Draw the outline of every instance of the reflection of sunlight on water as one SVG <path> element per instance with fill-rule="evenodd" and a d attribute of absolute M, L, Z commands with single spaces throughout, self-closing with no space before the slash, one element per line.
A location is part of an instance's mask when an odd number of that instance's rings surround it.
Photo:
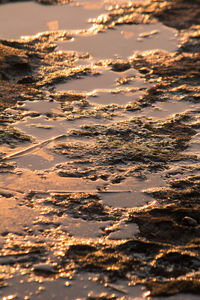
<path fill-rule="evenodd" d="M 30 291 L 30 286 L 43 283 L 45 287 L 42 294 L 35 292 L 36 298 L 49 299 L 49 295 L 55 295 L 56 299 L 63 299 L 63 295 L 70 299 L 76 299 L 98 293 L 106 292 L 109 298 L 127 295 L 142 300 L 146 289 L 142 290 L 140 286 L 134 286 L 135 277 L 128 283 L 129 276 L 135 276 L 134 262 L 143 279 L 152 268 L 153 248 L 160 244 L 154 232 L 157 211 L 152 214 L 155 219 L 152 227 L 147 223 L 151 230 L 149 242 L 142 230 L 141 223 L 149 219 L 151 213 L 147 212 L 147 219 L 141 219 L 137 226 L 133 213 L 154 205 L 163 205 L 158 200 L 152 201 L 151 189 L 168 187 L 167 173 L 175 171 L 180 165 L 181 161 L 170 163 L 166 160 L 161 163 L 156 156 L 144 156 L 140 167 L 140 156 L 146 152 L 159 151 L 158 146 L 167 144 L 148 142 L 149 135 L 153 141 L 164 121 L 179 113 L 194 113 L 195 105 L 188 102 L 177 101 L 175 97 L 165 101 L 149 102 L 150 106 L 127 112 L 127 103 L 137 101 L 156 81 L 148 82 L 143 75 L 130 66 L 129 71 L 119 72 L 105 65 L 98 68 L 99 76 L 87 76 L 70 80 L 64 84 L 57 85 L 54 90 L 68 90 L 83 92 L 87 100 L 81 108 L 84 113 L 99 108 L 110 110 L 109 121 L 104 116 L 99 119 L 89 114 L 71 122 L 66 118 L 71 115 L 79 117 L 79 98 L 72 102 L 36 101 L 26 101 L 15 107 L 7 110 L 8 116 L 14 115 L 17 122 L 11 125 L 35 138 L 34 142 L 12 149 L 5 145 L 0 150 L 7 153 L 1 163 L 11 165 L 2 168 L 0 175 L 0 219 L 0 242 L 5 238 L 8 242 L 11 235 L 10 244 L 16 252 L 12 255 L 19 270 L 25 266 L 29 279 L 23 278 L 17 285 L 16 276 L 11 279 L 5 293 L 15 288 L 21 297 L 26 289 Z M 159 48 L 168 51 L 175 51 L 177 47 L 176 31 L 161 24 L 139 25 L 123 25 L 96 35 L 79 35 L 75 30 L 81 28 L 90 28 L 87 19 L 101 13 L 112 1 L 79 0 L 63 6 L 43 6 L 36 3 L 14 3 L 1 6 L 0 17 L 1 36 L 14 38 L 24 35 L 49 30 L 75 29 L 71 41 L 57 42 L 58 50 L 89 52 L 94 57 L 82 61 L 89 65 L 103 58 L 122 58 L 126 60 L 137 51 Z M 101 250 L 106 248 L 105 254 L 113 251 L 115 259 L 119 253 L 115 245 L 129 238 L 132 244 L 129 255 L 132 268 L 126 279 L 117 260 L 108 264 L 108 269 L 100 269 L 101 273 L 99 277 L 92 273 L 81 273 L 77 261 L 73 262 L 68 253 L 70 243 L 84 249 L 84 245 L 94 245 L 101 255 Z M 72 281 L 72 276 L 60 278 L 46 279 L 42 282 L 34 273 L 35 267 L 48 265 L 51 260 L 57 264 L 62 263 L 67 272 L 78 270 Z M 20 238 L 31 245 L 31 241 L 37 241 L 36 255 L 26 262 L 26 253 L 19 253 L 14 241 Z M 151 253 L 147 261 L 143 253 L 135 253 L 134 244 L 137 237 L 141 241 L 148 241 Z M 79 193 L 97 195 L 93 203 L 99 202 L 105 210 L 101 210 L 99 216 L 95 206 L 92 210 L 88 209 L 87 204 L 92 204 L 93 196 L 85 204 L 81 197 L 75 197 Z M 198 154 L 200 141 L 199 131 L 192 139 L 186 153 Z M 117 272 L 127 280 L 119 279 L 116 283 L 103 281 L 110 270 Z M 149 144 L 141 147 L 138 157 L 134 153 L 127 161 L 127 156 L 131 155 L 133 149 L 144 142 Z M 84 170 L 94 171 L 96 167 L 97 173 L 103 169 L 102 176 L 88 176 Z M 99 134 L 103 136 L 98 142 L 105 142 L 106 149 L 99 147 L 92 137 L 96 139 Z M 134 124 L 138 124 L 130 134 L 129 117 L 135 117 Z M 121 128 L 119 124 L 115 124 L 117 118 L 126 120 L 127 126 Z M 131 151 L 126 151 L 126 145 L 136 138 L 139 133 L 137 144 L 130 144 Z M 158 124 L 152 136 L 146 131 L 151 125 Z M 78 131 L 74 131 L 74 138 L 67 135 L 69 130 L 78 128 L 82 130 L 82 135 Z M 89 128 L 90 124 L 106 125 L 112 123 L 111 127 L 98 126 L 103 130 L 98 131 L 95 126 Z M 38 254 L 39 244 L 45 249 L 45 254 Z M 169 140 L 171 136 L 161 134 L 158 138 Z M 139 168 L 136 172 L 130 168 L 138 163 Z M 142 269 L 139 271 L 140 261 L 136 261 L 137 256 L 141 258 Z M 15 267 L 12 261 L 5 266 L 9 268 Z M 119 155 L 125 150 L 123 159 L 118 159 Z M 168 299 L 178 300 L 180 296 L 173 296 Z M 54 147 L 63 142 L 59 151 Z M 117 179 L 117 172 L 125 174 Z M 121 249 L 119 260 L 124 260 Z M 168 252 L 169 243 L 163 251 Z M 112 116 L 111 109 L 118 114 Z M 116 160 L 109 159 L 115 154 Z M 38 256 L 42 263 L 37 264 Z M 10 258 L 0 257 L 2 261 Z M 105 155 L 105 161 L 99 158 Z M 94 299 L 103 297 L 94 295 Z M 61 197 L 56 199 L 57 192 Z M 113 103 L 117 105 L 104 106 Z M 114 130 L 118 125 L 120 130 Z M 144 295 L 149 296 L 149 290 Z M 179 171 L 178 176 L 184 175 Z M 66 194 L 71 196 L 69 201 Z M 108 244 L 112 245 L 109 251 Z M 90 143 L 95 146 L 90 148 Z M 175 203 L 169 203 L 170 207 Z M 51 201 L 55 197 L 55 202 Z"/>
<path fill-rule="evenodd" d="M 88 238 L 95 238 L 99 237 L 103 235 L 103 231 L 102 229 L 110 225 L 110 221 L 103 221 L 105 222 L 99 221 L 99 222 L 84 220 L 80 218 L 73 218 L 69 216 L 63 216 L 60 221 L 62 222 L 62 224 L 61 229 L 65 231 L 69 234 L 75 237 Z"/>
<path fill-rule="evenodd" d="M 16 234 L 21 234 L 26 226 L 31 226 L 32 224 L 33 219 L 37 216 L 38 212 L 37 211 L 33 211 L 31 208 L 19 206 L 16 199 L 12 198 L 9 199 L 1 197 L 0 200 L 0 221 L 1 219 L 0 226 L 0 246 L 1 244 L 1 237 L 3 240 L 3 235 L 7 232 L 16 232 Z M 3 260 L 4 258 L 2 255 L 0 258 L 0 263 L 3 264 Z M 0 190 L 1 192 L 1 188 L 0 186 Z"/>
<path fill-rule="evenodd" d="M 52 6 L 50 5 L 41 5 L 35 2 L 31 1 L 30 2 L 8 3 L 4 5 L 1 5 L 0 14 L 0 26 L 1 30 L 0 35 L 1 38 L 6 38 L 17 39 L 21 36 L 32 35 L 43 31 L 60 29 L 61 30 L 79 29 L 84 28 L 88 28 L 92 25 L 87 24 L 87 20 L 92 14 L 95 18 L 99 13 L 103 12 L 103 7 L 93 7 L 93 9 L 88 10 L 81 6 L 76 6 L 72 4 Z"/>
<path fill-rule="evenodd" d="M 109 30 L 105 33 L 100 33 L 96 35 L 92 36 L 74 36 L 75 38 L 73 43 L 66 42 L 58 43 L 58 49 L 63 50 L 71 50 L 85 52 L 90 54 L 97 59 L 106 58 L 114 58 L 116 54 L 119 57 L 124 59 L 133 54 L 134 51 L 142 51 L 154 49 L 161 49 L 167 51 L 173 51 L 177 49 L 178 41 L 176 36 L 176 30 L 169 28 L 159 23 L 156 24 L 134 25 L 122 25 L 119 27 L 117 27 L 113 30 Z M 140 36 L 145 32 L 145 36 Z"/>
<path fill-rule="evenodd" d="M 14 158 L 14 160 L 17 164 L 19 168 L 27 168 L 27 169 L 35 171 L 36 170 L 44 170 L 52 168 L 56 164 L 67 161 L 65 160 L 67 159 L 63 156 L 56 155 L 49 152 L 48 149 L 37 149 L 37 150 L 30 152 L 32 153 L 27 153 L 27 154 L 20 157 Z"/>
<path fill-rule="evenodd" d="M 59 91 L 65 90 L 82 91 L 86 91 L 84 92 L 90 91 L 94 89 L 101 89 L 114 88 L 115 86 L 115 80 L 118 76 L 119 75 L 113 72 L 109 72 L 109 70 L 105 70 L 104 68 L 99 68 L 96 70 L 100 73 L 99 74 L 94 76 L 85 76 L 81 78 L 79 78 L 75 80 L 70 80 L 63 84 L 59 84 L 57 87 L 58 92 Z"/>
<path fill-rule="evenodd" d="M 104 3 L 100 1 L 93 2 L 91 1 L 86 1 L 84 2 L 83 0 L 83 3 L 79 3 L 80 6 L 81 4 L 83 8 L 87 10 L 93 10 L 102 9 L 104 7 Z"/>
<path fill-rule="evenodd" d="M 126 179 L 120 183 L 109 186 L 109 190 L 115 191 L 116 190 L 130 190 L 128 191 L 129 192 L 108 194 L 104 193 L 100 194 L 102 200 L 104 204 L 114 207 L 125 208 L 137 207 L 142 206 L 146 204 L 153 199 L 152 198 L 152 197 L 144 193 L 144 190 L 154 187 L 162 187 L 166 186 L 166 183 L 161 176 L 160 173 L 156 174 L 152 174 L 150 173 L 145 180 L 142 180 L 135 177 L 130 178 L 132 177 Z"/>
<path fill-rule="evenodd" d="M 174 101 L 170 101 L 170 100 L 166 102 L 160 102 L 158 101 L 150 107 L 148 107 L 137 113 L 139 114 L 146 117 L 154 119 L 166 119 L 174 115 L 183 113 L 194 109 L 195 107 L 194 105 L 187 102 L 178 101 L 180 102 Z"/>
<path fill-rule="evenodd" d="M 49 21 L 48 20 L 47 25 L 50 31 L 58 30 L 59 28 L 59 22 L 56 20 L 52 21 Z"/>
<path fill-rule="evenodd" d="M 55 112 L 53 111 L 58 110 L 59 114 L 63 114 L 62 113 L 60 109 L 60 103 L 51 101 L 47 101 L 45 100 L 43 101 L 25 101 L 27 102 L 23 103 L 23 107 L 22 105 L 21 108 L 28 111 L 32 111 L 40 113 L 46 113 Z"/>
<path fill-rule="evenodd" d="M 87 182 L 80 178 L 72 178 L 68 177 L 68 178 L 58 176 L 54 173 L 45 174 L 44 177 L 40 177 L 35 173 L 28 169 L 24 169 L 21 175 L 11 174 L 0 174 L 0 186 L 6 187 L 6 189 L 10 189 L 15 191 L 19 190 L 25 193 L 31 190 L 38 191 L 46 192 L 50 190 L 59 191 L 87 191 L 92 191 L 96 190 L 96 186 L 101 182 L 101 180 L 96 182 Z"/>
<path fill-rule="evenodd" d="M 125 105 L 131 100 L 131 96 L 135 97 L 135 93 L 142 94 L 142 90 L 139 89 L 142 88 L 147 87 L 151 85 L 147 82 L 146 82 L 144 78 L 140 77 L 138 72 L 133 69 L 123 72 L 119 73 L 111 71 L 112 70 L 102 68 L 102 71 L 99 67 L 100 73 L 98 76 L 89 76 L 83 77 L 79 79 L 67 81 L 66 83 L 58 84 L 56 88 L 57 91 L 62 91 L 67 90 L 69 91 L 86 93 L 89 97 L 89 101 L 101 104 L 107 104 L 116 103 L 120 105 Z M 130 80 L 130 84 L 123 84 L 121 85 L 117 83 L 120 79 L 127 77 L 127 76 L 131 78 Z"/>
<path fill-rule="evenodd" d="M 199 151 L 200 147 L 200 133 L 198 129 L 197 134 L 194 135 L 191 140 L 190 143 L 189 147 L 183 152 L 189 154 L 194 155 L 198 155 L 196 156 L 200 157 Z"/>
<path fill-rule="evenodd" d="M 96 95 L 89 95 L 89 97 L 88 99 L 93 103 L 104 105 L 112 104 L 112 103 L 120 105 L 125 105 L 130 102 L 132 101 L 136 101 L 139 97 L 143 95 L 144 93 L 143 91 L 133 90 L 135 89 L 131 89 L 129 90 L 128 88 L 126 89 L 113 92 L 112 90 L 103 90 L 97 89 L 99 90 L 94 90 L 95 94 Z"/>
<path fill-rule="evenodd" d="M 14 127 L 28 134 L 33 136 L 35 138 L 43 140 L 50 138 L 66 132 L 66 131 L 75 127 L 75 124 L 68 122 L 64 119 L 62 117 L 59 121 L 59 119 L 50 119 L 50 120 L 45 116 L 40 115 L 42 116 L 35 118 L 27 117 L 26 120 L 17 122 L 14 125 Z"/>
<path fill-rule="evenodd" d="M 146 89 L 152 85 L 145 80 L 145 79 L 141 77 L 140 73 L 136 70 L 132 68 L 126 71 L 122 72 L 115 72 L 107 68 L 100 68 L 95 69 L 99 72 L 98 76 L 87 76 L 74 80 L 70 80 L 65 83 L 58 84 L 56 88 L 57 91 L 62 91 L 79 92 L 84 93 L 88 96 L 88 100 L 94 103 L 101 104 L 105 105 L 115 103 L 115 104 L 124 105 L 131 101 L 135 101 L 139 96 L 143 95 Z M 124 83 L 120 84 L 120 81 L 126 80 L 127 77 L 127 83 L 123 84 Z"/>
<path fill-rule="evenodd" d="M 121 33 L 125 39 L 129 39 L 133 37 L 134 36 L 134 32 L 125 30 L 124 30 L 122 31 L 121 32 Z"/>
<path fill-rule="evenodd" d="M 137 224 L 133 223 L 129 224 L 121 224 L 119 228 L 117 228 L 117 231 L 112 232 L 108 235 L 108 239 L 115 240 L 129 239 L 133 238 L 139 233 L 139 229 Z"/>

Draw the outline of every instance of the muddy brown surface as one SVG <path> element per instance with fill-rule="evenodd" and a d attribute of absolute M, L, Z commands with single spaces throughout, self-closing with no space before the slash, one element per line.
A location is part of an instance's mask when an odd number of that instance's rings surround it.
<path fill-rule="evenodd" d="M 200 222 L 199 211 L 200 207 L 199 114 L 200 84 L 199 80 L 200 62 L 200 27 L 199 23 L 200 1 L 152 1 L 144 2 L 111 2 L 100 16 L 90 19 L 91 27 L 74 32 L 61 30 L 46 32 L 16 40 L 0 39 L 0 203 L 1 207 L 0 216 L 0 295 L 5 299 L 140 299 L 145 297 L 159 299 L 198 299 L 200 292 L 199 279 L 200 255 Z M 156 24 L 158 21 L 179 31 L 179 45 L 174 52 L 157 49 L 145 51 L 137 51 L 125 59 L 120 57 L 104 59 L 94 57 L 88 52 L 58 50 L 58 45 L 83 37 L 89 38 L 99 34 L 106 34 L 124 25 Z M 112 87 L 104 91 L 106 97 L 130 97 L 130 101 L 105 104 L 96 104 L 91 98 L 100 96 L 93 91 L 59 90 L 59 85 L 88 79 L 101 78 L 106 71 L 115 79 Z M 158 33 L 148 30 L 138 37 L 150 39 Z M 144 87 L 133 87 L 135 80 L 142 80 L 147 83 Z M 162 106 L 168 108 L 170 103 L 173 108 L 162 115 Z M 186 107 L 174 112 L 175 108 Z M 56 4 L 42 1 L 42 4 Z M 68 0 L 61 3 L 69 5 Z"/>

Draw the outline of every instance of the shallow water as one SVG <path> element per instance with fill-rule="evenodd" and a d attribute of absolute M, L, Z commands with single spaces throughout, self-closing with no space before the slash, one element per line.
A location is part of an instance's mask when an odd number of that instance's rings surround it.
<path fill-rule="evenodd" d="M 122 25 L 109 29 L 104 26 L 102 32 L 93 31 L 94 26 L 87 21 L 111 10 L 112 1 L 91 1 L 81 0 L 64 5 L 52 6 L 29 2 L 3 4 L 0 8 L 0 39 L 19 39 L 24 36 L 50 31 L 70 36 L 70 41 L 50 36 L 56 47 L 56 55 L 52 65 L 47 62 L 40 62 L 41 73 L 38 82 L 42 80 L 42 72 L 55 75 L 55 82 L 49 89 L 48 85 L 34 86 L 43 95 L 37 98 L 34 94 L 21 100 L 14 106 L 3 110 L 1 121 L 4 127 L 9 124 L 8 137 L 1 146 L 0 185 L 0 243 L 2 250 L 0 260 L 3 275 L 8 285 L 0 290 L 0 296 L 10 299 L 20 298 L 25 299 L 89 299 L 89 295 L 99 296 L 103 293 L 121 299 L 145 299 L 149 291 L 141 285 L 135 285 L 136 279 L 169 280 L 170 270 L 165 277 L 156 265 L 167 250 L 173 251 L 175 242 L 170 240 L 169 228 L 164 225 L 169 223 L 176 239 L 182 234 L 177 231 L 188 232 L 188 226 L 184 225 L 184 219 L 175 212 L 171 221 L 168 211 L 173 205 L 174 196 L 171 181 L 197 175 L 194 187 L 198 186 L 199 166 L 198 162 L 200 138 L 198 123 L 199 104 L 191 99 L 180 100 L 184 91 L 183 83 L 177 93 L 168 86 L 163 93 L 154 93 L 154 88 L 160 83 L 166 84 L 165 78 L 151 64 L 151 55 L 155 49 L 164 50 L 166 56 L 178 50 L 180 41 L 178 31 L 161 23 Z M 59 81 L 58 75 L 77 68 L 89 68 L 88 72 L 75 73 Z M 196 296 L 183 293 L 166 298 L 171 300 L 190 299 L 197 299 Z M 28 135 L 28 139 L 18 141 L 16 137 L 18 133 Z M 148 253 L 148 246 L 157 248 L 159 244 L 159 252 Z M 138 66 L 144 50 L 148 59 Z M 176 252 L 185 253 L 182 244 L 177 244 Z M 161 54 L 156 62 L 163 72 L 164 64 L 160 63 Z M 189 211 L 194 225 L 198 216 Z M 64 62 L 61 56 L 66 53 L 70 56 Z M 108 261 L 104 261 L 106 255 L 110 255 Z M 5 281 L 0 279 L 0 288 Z M 126 271 L 132 263 L 133 269 Z M 137 243 L 144 243 L 137 249 Z M 28 37 L 19 42 L 25 43 Z M 159 300 L 165 297 L 154 297 Z M 120 5 L 123 1 L 115 1 Z M 158 231 L 154 230 L 158 223 Z M 11 136 L 15 142 L 10 142 Z"/>
<path fill-rule="evenodd" d="M 168 51 L 172 51 L 176 49 L 177 45 L 176 31 L 168 28 L 160 24 L 153 24 L 149 25 L 132 25 L 130 28 L 130 25 L 123 25 L 116 29 L 110 31 L 106 33 L 102 33 L 96 36 L 90 37 L 76 37 L 75 35 L 73 42 L 58 43 L 58 50 L 77 51 L 77 49 L 82 52 L 88 52 L 94 57 L 98 59 L 112 58 L 116 56 L 123 59 L 129 56 L 133 55 L 134 51 L 144 51 L 154 49 L 160 49 Z M 141 33 L 147 32 L 149 33 L 156 30 L 158 33 L 149 37 L 145 38 L 140 37 Z"/>
<path fill-rule="evenodd" d="M 91 15 L 98 16 L 99 13 L 103 12 L 102 8 L 98 9 L 98 7 L 93 10 L 87 9 L 83 6 L 70 5 L 62 6 L 51 6 L 41 5 L 32 1 L 28 2 L 14 3 L 5 4 L 1 6 L 0 15 L 0 24 L 1 30 L 0 37 L 10 39 L 19 39 L 21 36 L 32 35 L 36 34 L 40 32 L 51 30 L 67 30 L 87 28 L 90 26 L 87 22 L 87 20 Z"/>

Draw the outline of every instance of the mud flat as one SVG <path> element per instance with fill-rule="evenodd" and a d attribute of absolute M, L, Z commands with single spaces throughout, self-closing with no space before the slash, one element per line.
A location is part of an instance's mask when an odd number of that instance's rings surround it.
<path fill-rule="evenodd" d="M 50 1 L 3 3 L 0 8 L 0 24 L 3 29 L 0 38 L 0 258 L 0 296 L 4 299 L 168 299 L 199 299 L 200 233 L 200 189 L 199 133 L 200 93 L 199 71 L 200 67 L 200 1 L 156 1 L 75 1 Z M 7 13 L 11 16 L 18 8 L 20 22 L 13 16 L 13 23 L 2 17 Z M 31 19 L 30 8 L 38 18 L 37 24 Z M 42 12 L 45 17 L 40 18 Z"/>

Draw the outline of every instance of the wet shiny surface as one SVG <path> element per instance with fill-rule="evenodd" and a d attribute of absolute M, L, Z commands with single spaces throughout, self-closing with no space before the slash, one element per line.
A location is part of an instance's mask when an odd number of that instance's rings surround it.
<path fill-rule="evenodd" d="M 197 45 L 190 44 L 191 53 L 180 50 L 196 40 L 194 34 L 199 35 L 198 27 L 193 28 L 194 33 L 186 30 L 178 33 L 177 26 L 167 22 L 162 13 L 168 3 L 136 1 L 87 1 L 83 0 L 55 6 L 31 2 L 2 4 L 0 8 L 1 39 L 18 39 L 22 36 L 28 36 L 18 42 L 0 41 L 1 124 L 0 173 L 0 267 L 2 275 L 0 279 L 0 295 L 5 299 L 144 299 L 152 295 L 159 300 L 167 296 L 168 300 L 197 299 L 195 293 L 199 283 L 199 169 L 199 94 L 198 57 Z M 156 13 L 162 16 L 157 20 Z"/>

